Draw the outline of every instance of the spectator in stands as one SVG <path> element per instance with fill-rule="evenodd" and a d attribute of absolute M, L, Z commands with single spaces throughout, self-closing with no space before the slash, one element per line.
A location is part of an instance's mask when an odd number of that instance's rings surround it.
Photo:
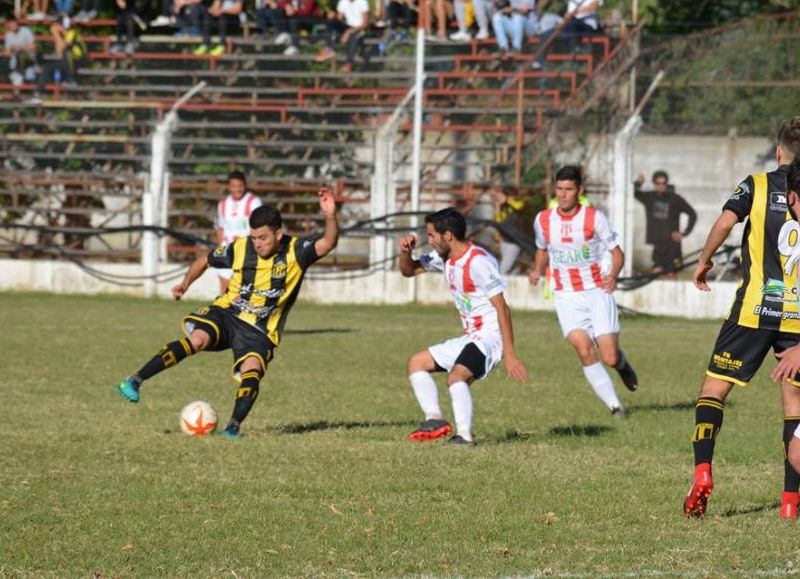
<path fill-rule="evenodd" d="M 452 0 L 429 0 L 426 4 L 425 34 L 428 40 L 439 42 L 447 42 L 448 38 L 447 33 L 448 18 L 454 11 Z M 432 33 L 434 17 L 436 22 L 436 35 Z"/>
<path fill-rule="evenodd" d="M 676 193 L 674 187 L 669 182 L 668 174 L 663 169 L 653 173 L 652 179 L 654 191 L 645 191 L 641 189 L 645 176 L 640 174 L 634 184 L 634 192 L 636 199 L 644 205 L 646 213 L 646 243 L 653 245 L 652 262 L 653 260 L 652 272 L 666 272 L 663 278 L 675 280 L 677 276 L 676 270 L 682 265 L 682 239 L 691 233 L 697 219 L 696 212 L 683 197 Z M 684 231 L 680 232 L 680 217 L 683 213 L 688 216 L 688 222 Z"/>
<path fill-rule="evenodd" d="M 173 0 L 172 12 L 175 16 L 176 23 L 178 27 L 180 34 L 191 36 L 200 36 L 201 27 L 205 8 L 203 0 Z"/>
<path fill-rule="evenodd" d="M 305 29 L 311 31 L 315 25 L 324 23 L 315 0 L 293 0 L 287 4 L 285 9 L 287 14 L 290 33 L 290 45 L 285 49 L 284 54 L 290 56 L 297 54 L 299 50 L 300 40 L 300 30 Z M 279 37 L 276 42 L 281 38 Z"/>
<path fill-rule="evenodd" d="M 16 87 L 26 81 L 30 82 L 36 79 L 36 67 L 37 63 L 35 39 L 33 33 L 29 27 L 21 25 L 17 19 L 13 17 L 6 20 L 4 27 L 4 43 L 2 68 L 4 73 L 15 88 L 15 97 L 17 93 Z"/>
<path fill-rule="evenodd" d="M 27 18 L 30 20 L 44 20 L 47 16 L 49 4 L 49 0 L 24 0 L 20 8 L 20 12 L 18 16 L 22 16 L 28 14 Z M 32 5 L 33 13 L 27 14 Z"/>
<path fill-rule="evenodd" d="M 55 53 L 55 58 L 46 63 L 42 72 L 38 77 L 37 90 L 33 97 L 34 102 L 38 101 L 44 91 L 44 87 L 47 82 L 61 83 L 72 85 L 77 83 L 80 68 L 88 63 L 88 49 L 79 30 L 72 25 L 71 21 L 68 17 L 64 17 L 50 25 L 50 29 Z"/>
<path fill-rule="evenodd" d="M 54 4 L 56 13 L 59 17 L 68 16 L 71 14 L 73 6 L 73 0 L 54 0 Z"/>
<path fill-rule="evenodd" d="M 201 5 L 203 43 L 192 52 L 197 55 L 208 54 L 214 56 L 220 56 L 226 52 L 225 44 L 229 27 L 238 25 L 240 15 L 243 11 L 243 0 L 213 0 L 210 6 Z M 219 33 L 219 45 L 211 46 L 211 25 L 216 23 Z"/>
<path fill-rule="evenodd" d="M 102 7 L 102 0 L 81 0 L 79 12 L 75 15 L 74 19 L 77 21 L 85 21 L 92 20 L 97 18 Z"/>
<path fill-rule="evenodd" d="M 518 189 L 513 186 L 506 186 L 501 189 L 494 189 L 492 193 L 495 199 L 495 221 L 502 225 L 503 229 L 497 228 L 496 233 L 496 239 L 500 247 L 500 261 L 499 268 L 501 274 L 506 275 L 512 272 L 521 249 L 520 245 L 514 241 L 513 237 L 507 233 L 509 228 L 523 232 L 527 229 L 521 212 L 525 206 L 524 201 L 518 197 Z"/>
<path fill-rule="evenodd" d="M 287 14 L 286 10 L 289 0 L 256 0 L 256 25 L 260 34 L 267 35 L 271 27 L 275 35 L 275 44 L 287 44 L 290 40 L 288 32 Z"/>
<path fill-rule="evenodd" d="M 113 54 L 117 54 L 123 51 L 128 55 L 132 55 L 135 51 L 136 41 L 135 31 L 136 21 L 135 23 L 136 9 L 135 0 L 115 0 L 120 12 L 116 24 L 116 42 L 111 46 L 110 51 Z"/>
<path fill-rule="evenodd" d="M 160 14 L 154 19 L 149 22 L 149 27 L 154 28 L 170 26 L 174 26 L 176 22 L 173 0 L 162 0 L 161 9 Z"/>
<path fill-rule="evenodd" d="M 261 200 L 255 195 L 247 190 L 246 177 L 242 171 L 234 170 L 228 174 L 228 193 L 218 204 L 215 225 L 216 239 L 218 246 L 232 244 L 237 238 L 248 236 L 250 232 L 249 218 L 253 210 L 262 205 Z M 232 273 L 230 269 L 217 269 L 220 285 L 220 294 L 225 294 Z"/>
<path fill-rule="evenodd" d="M 450 35 L 450 40 L 457 42 L 469 42 L 472 37 L 469 31 L 470 25 L 467 14 L 468 9 L 468 5 L 472 5 L 470 0 L 454 0 L 453 5 L 458 31 Z"/>
<path fill-rule="evenodd" d="M 495 11 L 492 22 L 496 37 L 498 47 L 503 58 L 509 57 L 514 53 L 521 53 L 527 25 L 530 21 L 530 15 L 535 13 L 535 0 L 495 0 Z"/>
<path fill-rule="evenodd" d="M 603 0 L 569 0 L 565 14 L 565 18 L 571 18 L 565 27 L 563 33 L 572 37 L 573 43 L 577 41 L 577 37 L 584 35 L 591 35 L 598 31 L 599 27 L 598 8 L 603 4 Z"/>
<path fill-rule="evenodd" d="M 478 40 L 488 39 L 490 36 L 489 28 L 494 11 L 494 7 L 493 0 L 471 0 L 472 3 L 475 21 L 479 27 L 475 37 Z M 494 34 L 498 34 L 496 30 Z"/>
<path fill-rule="evenodd" d="M 369 6 L 367 0 L 338 0 L 336 12 L 328 14 L 326 48 L 316 55 L 315 62 L 323 62 L 335 57 L 335 46 L 337 35 L 342 44 L 346 44 L 347 50 L 346 64 L 342 68 L 342 72 L 349 72 L 352 68 L 357 50 L 363 50 L 364 38 L 369 22 Z"/>

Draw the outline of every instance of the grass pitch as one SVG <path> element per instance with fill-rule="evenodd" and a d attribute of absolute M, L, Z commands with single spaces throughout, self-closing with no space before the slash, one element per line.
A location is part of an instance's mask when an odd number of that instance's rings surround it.
<path fill-rule="evenodd" d="M 741 576 L 796 574 L 800 568 L 797 523 L 778 519 L 778 502 L 782 485 L 781 418 L 778 389 L 768 381 L 765 367 L 751 386 L 732 395 L 717 448 L 714 491 L 705 521 L 685 521 L 680 508 L 692 474 L 693 403 L 719 323 L 651 318 L 623 319 L 623 346 L 640 374 L 641 390 L 633 395 L 617 384 L 631 418 L 614 422 L 585 382 L 573 352 L 562 339 L 554 315 L 514 312 L 517 348 L 532 374 L 530 385 L 515 385 L 499 370 L 474 388 L 476 449 L 404 441 L 420 417 L 403 369 L 408 354 L 459 332 L 457 316 L 450 308 L 296 306 L 240 441 L 189 438 L 177 430 L 177 411 L 192 399 L 208 399 L 227 421 L 234 393 L 230 353 L 203 353 L 147 382 L 140 405 L 127 404 L 112 392 L 116 383 L 179 334 L 179 320 L 194 304 L 122 298 L 0 294 L 0 576 L 155 576 L 186 577 L 327 576 L 648 575 Z M 449 397 L 441 387 L 442 408 L 449 408 Z"/>

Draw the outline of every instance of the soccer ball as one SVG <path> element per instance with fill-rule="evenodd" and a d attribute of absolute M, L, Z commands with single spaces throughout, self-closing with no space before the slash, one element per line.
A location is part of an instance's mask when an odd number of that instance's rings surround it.
<path fill-rule="evenodd" d="M 218 421 L 218 416 L 216 410 L 208 403 L 204 401 L 194 401 L 183 407 L 179 415 L 179 424 L 182 431 L 187 434 L 193 436 L 198 437 L 213 433 L 216 428 Z"/>

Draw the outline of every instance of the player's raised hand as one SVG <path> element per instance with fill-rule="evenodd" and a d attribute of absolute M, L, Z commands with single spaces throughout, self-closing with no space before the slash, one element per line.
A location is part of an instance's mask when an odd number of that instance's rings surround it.
<path fill-rule="evenodd" d="M 185 294 L 188 289 L 188 287 L 185 283 L 181 283 L 174 286 L 171 291 L 172 295 L 175 300 L 180 300 L 183 295 Z"/>
<path fill-rule="evenodd" d="M 410 253 L 415 248 L 418 241 L 418 237 L 415 234 L 411 233 L 405 235 L 401 237 L 399 241 L 399 245 L 401 253 Z"/>
<path fill-rule="evenodd" d="M 327 186 L 323 186 L 319 189 L 318 193 L 320 208 L 323 215 L 328 216 L 333 216 L 336 212 L 336 205 L 333 190 Z"/>
<path fill-rule="evenodd" d="M 790 380 L 794 380 L 797 374 L 800 370 L 800 346 L 794 346 L 774 355 L 780 360 L 771 373 L 771 379 L 776 382 L 783 383 Z"/>
<path fill-rule="evenodd" d="M 514 355 L 509 354 L 509 355 L 504 356 L 504 363 L 506 370 L 508 376 L 519 383 L 523 383 L 527 382 L 528 376 L 527 370 L 521 360 Z"/>
<path fill-rule="evenodd" d="M 695 267 L 693 275 L 693 280 L 696 288 L 702 291 L 712 291 L 708 284 L 706 278 L 707 273 L 713 268 L 713 261 L 709 260 L 707 262 L 699 261 Z"/>

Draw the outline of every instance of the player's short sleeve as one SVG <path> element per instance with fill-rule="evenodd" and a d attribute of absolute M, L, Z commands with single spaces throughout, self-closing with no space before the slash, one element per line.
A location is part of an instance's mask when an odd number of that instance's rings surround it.
<path fill-rule="evenodd" d="M 723 206 L 723 210 L 729 210 L 733 212 L 737 215 L 740 222 L 744 220 L 749 214 L 752 206 L 754 187 L 754 181 L 751 175 L 749 176 L 739 184 Z"/>
<path fill-rule="evenodd" d="M 234 257 L 234 243 L 228 243 L 230 244 L 221 245 L 217 247 L 208 254 L 208 266 L 219 269 L 228 269 L 232 268 Z"/>
<path fill-rule="evenodd" d="M 316 253 L 315 243 L 319 237 L 317 236 L 306 237 L 298 238 L 294 250 L 296 259 L 301 268 L 305 270 L 311 265 L 320 259 L 320 256 Z"/>
<path fill-rule="evenodd" d="M 418 260 L 422 267 L 427 271 L 444 271 L 444 262 L 440 255 L 434 250 L 427 253 L 421 254 Z"/>
<path fill-rule="evenodd" d="M 620 246 L 620 239 L 618 233 L 614 230 L 605 214 L 601 211 L 597 211 L 595 217 L 595 237 L 604 245 L 607 250 Z"/>
<path fill-rule="evenodd" d="M 534 230 L 535 244 L 537 249 L 546 250 L 548 246 L 547 240 L 544 234 L 543 228 L 541 222 L 545 212 L 541 212 L 536 215 L 533 225 Z"/>
<path fill-rule="evenodd" d="M 507 283 L 500 273 L 497 262 L 493 257 L 486 255 L 477 259 L 473 259 L 470 263 L 470 274 L 476 287 L 479 289 L 489 298 L 493 297 L 504 292 L 507 287 Z"/>

